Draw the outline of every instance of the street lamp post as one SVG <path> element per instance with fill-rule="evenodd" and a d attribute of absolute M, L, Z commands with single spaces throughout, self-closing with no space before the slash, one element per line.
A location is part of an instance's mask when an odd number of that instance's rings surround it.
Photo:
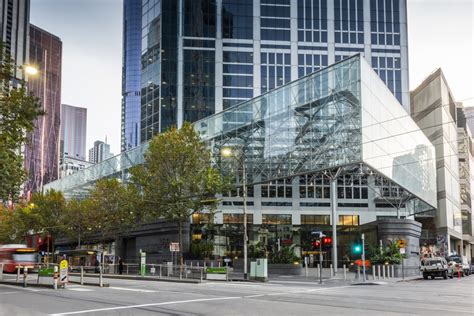
<path fill-rule="evenodd" d="M 247 225 L 247 197 L 246 168 L 244 159 L 243 150 L 238 154 L 235 153 L 234 154 L 230 148 L 223 148 L 221 154 L 225 157 L 229 157 L 233 155 L 238 159 L 240 165 L 241 163 L 242 171 L 242 190 L 243 190 L 242 194 L 243 200 L 243 223 L 244 227 L 243 248 L 244 265 L 243 267 L 244 279 L 247 280 L 248 278 L 247 260 L 248 262 L 247 253 L 248 234 Z"/>

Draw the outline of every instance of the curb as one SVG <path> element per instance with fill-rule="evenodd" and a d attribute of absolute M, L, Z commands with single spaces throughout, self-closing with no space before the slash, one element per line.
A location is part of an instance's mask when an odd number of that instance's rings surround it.
<path fill-rule="evenodd" d="M 49 288 L 53 289 L 53 285 L 32 283 L 28 283 L 26 288 L 31 287 Z M 13 282 L 5 281 L 0 281 L 0 284 L 10 285 L 17 286 L 23 288 L 24 288 L 22 283 Z"/>
<path fill-rule="evenodd" d="M 100 287 L 100 285 L 96 283 L 84 282 L 83 283 L 83 284 L 80 283 L 80 281 L 68 281 L 68 283 L 78 284 L 82 285 L 87 286 L 95 286 Z M 106 283 L 104 283 L 102 287 L 110 287 L 110 284 Z"/>

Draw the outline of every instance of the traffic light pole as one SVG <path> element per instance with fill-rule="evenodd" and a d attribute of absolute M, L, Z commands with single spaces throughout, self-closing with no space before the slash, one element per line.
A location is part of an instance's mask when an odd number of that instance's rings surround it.
<path fill-rule="evenodd" d="M 362 256 L 363 274 L 363 282 L 366 282 L 366 272 L 365 255 L 365 235 L 363 234 L 361 235 L 362 245 Z"/>
<path fill-rule="evenodd" d="M 322 278 L 322 265 L 323 261 L 322 248 L 322 237 L 320 234 L 319 256 L 319 275 L 320 281 L 319 279 L 319 284 L 321 284 L 323 283 Z"/>

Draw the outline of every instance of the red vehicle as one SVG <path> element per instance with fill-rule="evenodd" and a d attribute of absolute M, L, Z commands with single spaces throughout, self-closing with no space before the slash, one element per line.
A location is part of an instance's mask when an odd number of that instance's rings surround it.
<path fill-rule="evenodd" d="M 37 251 L 32 248 L 27 248 L 26 245 L 19 245 L 15 244 L 13 245 L 4 245 L 0 246 L 0 264 L 3 264 L 3 271 L 6 272 L 13 273 L 17 271 L 17 266 L 27 267 L 32 270 L 37 262 Z"/>

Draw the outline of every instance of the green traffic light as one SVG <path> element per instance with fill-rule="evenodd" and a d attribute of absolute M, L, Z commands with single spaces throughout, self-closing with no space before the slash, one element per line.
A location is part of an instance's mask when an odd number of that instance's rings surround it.
<path fill-rule="evenodd" d="M 362 249 L 363 248 L 359 245 L 355 245 L 354 248 L 354 252 L 356 253 L 360 253 Z"/>

